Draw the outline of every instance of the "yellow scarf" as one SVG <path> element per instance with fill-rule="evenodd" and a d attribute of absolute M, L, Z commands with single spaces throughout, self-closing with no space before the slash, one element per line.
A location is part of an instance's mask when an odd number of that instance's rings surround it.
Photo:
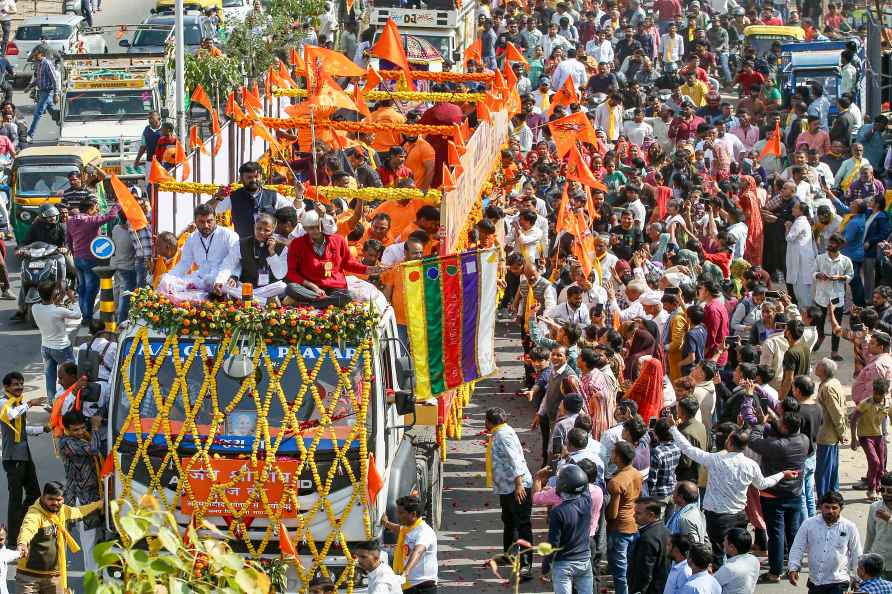
<path fill-rule="evenodd" d="M 675 40 L 674 36 L 670 36 L 667 40 L 665 48 L 664 57 L 664 62 L 673 62 L 672 56 L 674 52 L 675 44 Z"/>
<path fill-rule="evenodd" d="M 615 112 L 615 108 L 607 104 L 608 111 L 609 115 L 608 124 L 608 139 L 612 141 L 615 139 L 616 123 Z"/>
<path fill-rule="evenodd" d="M 601 264 L 608 252 L 606 250 L 603 255 L 599 256 L 595 252 L 593 255 L 593 268 L 596 272 L 598 276 L 597 286 L 602 286 L 605 279 L 603 277 L 603 270 Z"/>
<path fill-rule="evenodd" d="M 394 553 L 393 566 L 394 572 L 399 575 L 403 574 L 408 557 L 405 550 L 405 542 L 407 534 L 422 524 L 424 519 L 418 518 L 411 526 L 400 526 L 399 534 Z M 411 587 L 407 580 L 403 585 L 403 590 Z"/>
<path fill-rule="evenodd" d="M 57 546 L 59 558 L 58 566 L 60 574 L 60 581 L 62 592 L 68 592 L 67 581 L 67 551 L 70 550 L 74 555 L 81 550 L 79 546 L 75 540 L 65 527 L 65 523 L 59 515 L 51 513 L 44 509 L 38 501 L 33 505 L 44 517 L 48 521 L 55 527 L 58 541 Z"/>
<path fill-rule="evenodd" d="M 20 415 L 14 419 L 9 418 L 10 411 L 14 408 L 22 404 L 22 396 L 16 397 L 12 395 L 7 390 L 6 395 L 6 401 L 0 410 L 0 421 L 7 425 L 14 432 L 15 438 L 15 442 L 20 442 L 22 437 L 22 432 L 24 419 L 24 415 Z"/>
<path fill-rule="evenodd" d="M 486 447 L 485 465 L 486 477 L 486 484 L 487 488 L 492 488 L 493 484 L 492 448 L 493 446 L 495 435 L 498 431 L 508 426 L 507 424 L 503 423 L 492 428 Z"/>
<path fill-rule="evenodd" d="M 847 193 L 852 182 L 859 176 L 861 167 L 863 160 L 859 158 L 858 159 L 852 158 L 856 161 L 852 169 L 848 174 L 842 181 L 840 185 L 843 191 Z"/>

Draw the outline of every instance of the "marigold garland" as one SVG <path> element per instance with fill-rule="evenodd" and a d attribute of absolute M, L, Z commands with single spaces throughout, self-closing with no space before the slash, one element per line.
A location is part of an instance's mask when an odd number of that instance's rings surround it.
<path fill-rule="evenodd" d="M 314 119 L 312 125 L 318 129 L 329 129 L 353 132 L 397 132 L 412 135 L 428 135 L 453 136 L 455 132 L 455 127 L 446 125 L 401 124 L 381 122 L 360 122 L 340 121 L 324 119 Z M 310 128 L 311 124 L 310 118 L 285 118 L 263 117 L 258 120 L 270 128 L 277 129 Z"/>
<path fill-rule="evenodd" d="M 461 93 L 439 92 L 389 91 L 372 91 L 364 93 L 365 98 L 372 101 L 379 101 L 389 99 L 403 101 L 432 102 L 436 103 L 453 102 L 459 103 L 484 101 L 487 96 L 483 93 Z M 284 88 L 274 87 L 271 95 L 290 97 L 307 97 L 309 92 L 305 89 L 295 88 Z"/>
<path fill-rule="evenodd" d="M 495 72 L 473 73 L 441 72 L 425 71 L 412 71 L 412 78 L 415 80 L 430 80 L 438 82 L 486 82 L 494 80 L 495 76 Z M 399 70 L 382 70 L 377 72 L 383 79 L 398 79 L 403 75 L 403 71 Z"/>
<path fill-rule="evenodd" d="M 376 327 L 379 317 L 363 303 L 351 303 L 341 308 L 330 307 L 323 310 L 311 307 L 277 308 L 272 307 L 262 308 L 253 303 L 244 304 L 237 301 L 211 301 L 176 304 L 150 288 L 139 288 L 131 295 L 130 318 L 134 322 L 143 320 L 154 328 L 182 336 L 207 336 L 216 335 L 231 336 L 236 330 L 258 334 L 268 342 L 320 344 L 354 343 L 363 341 Z"/>
<path fill-rule="evenodd" d="M 328 199 L 336 198 L 357 199 L 368 201 L 399 200 L 421 199 L 436 204 L 442 200 L 442 191 L 435 189 L 430 189 L 426 192 L 416 188 L 377 188 L 373 187 L 359 188 L 344 188 L 336 186 L 312 186 L 308 193 L 315 192 L 318 196 Z M 158 184 L 158 188 L 163 191 L 208 195 L 215 195 L 222 189 L 227 187 L 215 184 L 191 182 L 163 182 Z M 266 185 L 265 188 L 275 191 L 284 196 L 295 197 L 294 186 L 281 185 Z M 241 184 L 234 184 L 228 187 L 238 189 Z"/>

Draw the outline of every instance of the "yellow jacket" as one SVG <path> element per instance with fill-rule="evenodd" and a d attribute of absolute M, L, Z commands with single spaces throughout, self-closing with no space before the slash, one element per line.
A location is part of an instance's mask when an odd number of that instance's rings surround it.
<path fill-rule="evenodd" d="M 57 514 L 52 514 L 43 507 L 39 499 L 28 510 L 23 520 L 16 544 L 26 544 L 29 549 L 29 556 L 18 559 L 17 572 L 37 577 L 56 576 L 62 572 L 60 564 L 65 562 L 65 551 L 66 541 L 70 536 L 65 528 L 61 535 L 57 529 L 60 525 L 64 529 L 67 523 L 79 520 L 102 507 L 103 502 L 99 501 L 76 507 L 63 505 Z"/>

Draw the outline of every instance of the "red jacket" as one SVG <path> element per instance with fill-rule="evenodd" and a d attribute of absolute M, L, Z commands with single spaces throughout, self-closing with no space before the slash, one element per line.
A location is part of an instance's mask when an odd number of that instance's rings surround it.
<path fill-rule="evenodd" d="M 346 240 L 340 235 L 328 235 L 324 255 L 320 258 L 313 249 L 309 234 L 293 239 L 289 246 L 287 260 L 288 264 L 287 282 L 302 283 L 307 280 L 324 289 L 343 289 L 347 287 L 345 272 L 360 274 L 366 274 L 368 267 L 354 259 L 350 254 Z M 327 271 L 325 267 L 330 263 Z"/>

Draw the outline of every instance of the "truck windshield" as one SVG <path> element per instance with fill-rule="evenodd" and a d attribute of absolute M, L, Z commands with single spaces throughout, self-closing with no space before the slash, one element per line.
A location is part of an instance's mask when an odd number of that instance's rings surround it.
<path fill-rule="evenodd" d="M 812 83 L 818 83 L 823 87 L 825 95 L 834 107 L 838 97 L 840 76 L 834 71 L 826 71 L 802 70 L 795 73 L 796 87 L 811 87 Z"/>
<path fill-rule="evenodd" d="M 162 25 L 146 25 L 140 27 L 137 31 L 131 45 L 134 47 L 147 47 L 164 46 L 168 37 L 169 37 L 174 26 Z"/>
<path fill-rule="evenodd" d="M 138 90 L 131 89 L 125 90 L 113 90 L 104 89 L 95 91 L 84 91 L 78 90 L 70 91 L 65 95 L 64 114 L 65 119 L 81 121 L 99 119 L 142 119 L 151 111 L 157 109 L 152 92 L 148 89 Z"/>
<path fill-rule="evenodd" d="M 27 25 L 18 27 L 15 34 L 15 39 L 21 41 L 38 41 L 42 38 L 49 40 L 63 40 L 68 39 L 72 32 L 72 27 L 65 25 L 55 25 L 47 24 L 45 25 Z"/>
<path fill-rule="evenodd" d="M 16 170 L 15 195 L 25 197 L 60 196 L 69 187 L 68 174 L 77 168 L 72 165 L 38 165 L 21 165 Z"/>
<path fill-rule="evenodd" d="M 257 426 L 258 400 L 263 406 L 270 401 L 266 418 L 273 435 L 281 429 L 285 416 L 282 397 L 275 392 L 268 394 L 271 374 L 262 360 L 256 375 L 256 398 L 251 390 L 240 391 L 243 382 L 226 376 L 221 369 L 215 376 L 216 391 L 203 392 L 208 367 L 207 361 L 196 356 L 184 378 L 178 377 L 172 357 L 168 354 L 157 373 L 157 383 L 151 382 L 139 404 L 139 415 L 142 433 L 149 433 L 161 407 L 168 407 L 172 435 L 179 433 L 186 418 L 187 407 L 182 389 L 172 390 L 183 379 L 190 409 L 198 406 L 195 422 L 200 435 L 207 435 L 214 416 L 213 397 L 225 417 L 225 429 L 216 433 L 231 436 L 254 437 Z M 349 387 L 340 382 L 335 362 L 330 355 L 324 355 L 320 365 L 321 348 L 301 347 L 301 358 L 309 374 L 318 367 L 315 384 L 320 400 L 331 417 L 335 434 L 345 438 L 356 421 L 356 408 L 361 397 L 363 367 L 362 356 L 351 366 L 355 350 L 350 348 L 341 349 L 337 367 L 350 368 Z M 295 413 L 306 435 L 312 436 L 320 415 L 318 403 L 310 391 L 302 392 L 304 385 L 296 357 L 291 357 L 279 382 L 285 400 L 291 409 L 299 399 Z M 127 422 L 133 404 L 119 384 L 114 409 L 114 425 L 117 431 L 132 434 L 140 429 Z M 128 372 L 128 378 L 134 394 L 143 383 L 147 381 L 142 346 L 138 344 Z M 283 363 L 288 351 L 287 347 L 269 346 L 268 351 L 271 362 L 277 369 Z M 180 343 L 181 358 L 185 361 L 193 345 L 183 339 Z M 205 356 L 210 357 L 218 351 L 216 343 L 205 343 Z M 150 342 L 152 351 L 159 353 L 163 342 Z M 130 352 L 132 341 L 123 342 L 123 353 Z M 184 432 L 190 435 L 194 432 L 191 427 Z"/>
<path fill-rule="evenodd" d="M 238 8 L 244 6 L 244 0 L 223 0 L 222 4 L 223 8 Z"/>

